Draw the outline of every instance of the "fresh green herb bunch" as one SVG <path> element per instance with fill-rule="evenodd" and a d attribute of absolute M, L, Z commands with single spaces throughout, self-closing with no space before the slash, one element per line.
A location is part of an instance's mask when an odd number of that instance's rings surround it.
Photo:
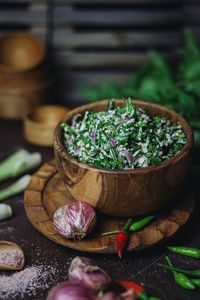
<path fill-rule="evenodd" d="M 84 85 L 79 88 L 87 101 L 93 101 L 101 99 L 131 97 L 158 103 L 173 109 L 185 117 L 189 122 L 194 130 L 195 144 L 196 146 L 200 146 L 200 117 L 199 119 L 200 103 L 199 99 L 200 95 L 200 49 L 197 40 L 190 30 L 186 30 L 184 36 L 185 37 L 182 49 L 177 49 L 179 56 L 179 63 L 175 66 L 171 67 L 163 56 L 159 52 L 153 51 L 149 51 L 149 62 L 143 65 L 131 75 L 123 85 L 118 85 L 114 83 L 102 83 L 97 86 Z"/>
<path fill-rule="evenodd" d="M 125 100 L 123 108 L 117 107 L 113 100 L 109 100 L 107 111 L 97 112 L 91 112 L 87 111 L 84 115 L 83 119 L 78 121 L 77 119 L 81 115 L 75 115 L 70 126 L 65 123 L 61 124 L 63 131 L 63 142 L 69 154 L 81 161 L 93 167 L 109 169 L 132 169 L 141 167 L 145 167 L 157 164 L 176 155 L 183 147 L 186 142 L 186 138 L 181 128 L 180 124 L 174 124 L 165 118 L 159 116 L 153 117 L 147 114 L 145 110 L 135 107 L 130 97 L 128 100 Z"/>

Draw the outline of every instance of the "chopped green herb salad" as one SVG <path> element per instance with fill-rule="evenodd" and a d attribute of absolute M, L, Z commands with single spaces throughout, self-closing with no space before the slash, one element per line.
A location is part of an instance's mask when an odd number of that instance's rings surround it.
<path fill-rule="evenodd" d="M 109 100 L 107 111 L 97 112 L 86 111 L 82 119 L 80 113 L 73 117 L 71 126 L 65 123 L 60 124 L 63 130 L 63 142 L 67 152 L 79 161 L 87 164 L 93 167 L 109 169 L 133 169 L 155 165 L 176 155 L 184 146 L 186 142 L 186 138 L 179 123 L 174 124 L 165 118 L 159 116 L 151 117 L 145 110 L 135 107 L 130 98 L 125 100 L 123 108 L 117 107 L 113 100 Z"/>

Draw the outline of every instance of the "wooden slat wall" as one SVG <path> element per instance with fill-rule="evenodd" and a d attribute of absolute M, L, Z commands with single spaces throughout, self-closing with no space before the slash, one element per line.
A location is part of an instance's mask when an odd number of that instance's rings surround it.
<path fill-rule="evenodd" d="M 190 27 L 196 34 L 199 40 L 200 40 L 200 0 L 191 0 L 186 2 L 184 6 L 184 19 L 186 20 L 184 26 L 186 27 Z"/>
<path fill-rule="evenodd" d="M 58 89 L 60 93 L 57 98 L 68 103 L 69 99 L 77 104 L 81 97 L 77 91 L 80 84 L 86 83 L 97 84 L 101 81 L 123 83 L 134 69 L 147 61 L 147 50 L 151 48 L 159 50 L 169 59 L 173 59 L 175 47 L 181 43 L 183 29 L 188 26 L 196 32 L 200 41 L 200 0 L 77 0 L 0 0 L 0 36 L 7 32 L 23 30 L 32 32 L 48 43 L 52 59 L 54 63 Z"/>
<path fill-rule="evenodd" d="M 34 1 L 28 0 L 0 0 L 0 36 L 1 36 L 7 33 L 13 32 L 24 31 L 31 32 L 36 35 L 42 39 L 46 42 L 47 32 L 47 8 L 48 8 L 47 4 L 48 0 L 41 0 L 43 1 L 35 0 Z"/>
<path fill-rule="evenodd" d="M 122 84 L 128 77 L 133 70 L 148 60 L 147 51 L 150 48 L 158 49 L 170 59 L 173 55 L 173 49 L 181 42 L 181 29 L 184 23 L 183 6 L 183 1 L 147 0 L 125 0 L 121 1 L 107 0 L 68 0 L 67 3 L 63 0 L 54 1 L 54 31 L 52 43 L 54 48 L 54 58 L 57 63 L 58 69 L 58 77 L 62 99 L 69 98 L 76 102 L 81 98 L 78 89 L 79 85 L 87 83 L 96 84 L 103 81 L 110 82 L 115 82 Z"/>

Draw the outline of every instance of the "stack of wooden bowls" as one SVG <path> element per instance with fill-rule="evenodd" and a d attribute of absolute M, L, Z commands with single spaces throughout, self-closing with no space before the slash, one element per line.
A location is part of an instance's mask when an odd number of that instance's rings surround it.
<path fill-rule="evenodd" d="M 39 104 L 49 102 L 49 93 L 52 82 L 45 64 L 46 50 L 44 44 L 36 37 L 28 33 L 13 33 L 8 35 L 7 35 L 0 38 L 0 117 L 11 119 L 18 119 L 22 118 L 35 108 Z"/>

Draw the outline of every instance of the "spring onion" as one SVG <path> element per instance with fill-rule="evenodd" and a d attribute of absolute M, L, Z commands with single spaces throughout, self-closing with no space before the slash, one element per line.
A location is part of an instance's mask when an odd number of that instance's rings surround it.
<path fill-rule="evenodd" d="M 2 181 L 9 178 L 13 178 L 20 175 L 25 172 L 33 168 L 38 166 L 41 162 L 42 158 L 40 153 L 30 153 L 26 150 L 25 149 L 21 149 L 11 155 L 6 159 L 2 162 L 0 164 L 0 181 Z"/>
<path fill-rule="evenodd" d="M 196 277 L 200 277 L 200 269 L 194 270 L 188 270 L 180 268 L 167 266 L 168 265 L 161 264 L 159 263 L 158 265 L 163 268 L 168 269 L 172 271 L 178 272 L 181 273 L 191 276 Z"/>
<path fill-rule="evenodd" d="M 28 185 L 30 181 L 31 177 L 30 175 L 25 175 L 22 177 L 13 184 L 7 187 L 2 190 L 0 190 L 0 201 L 1 201 L 7 198 L 15 195 L 25 190 Z"/>

